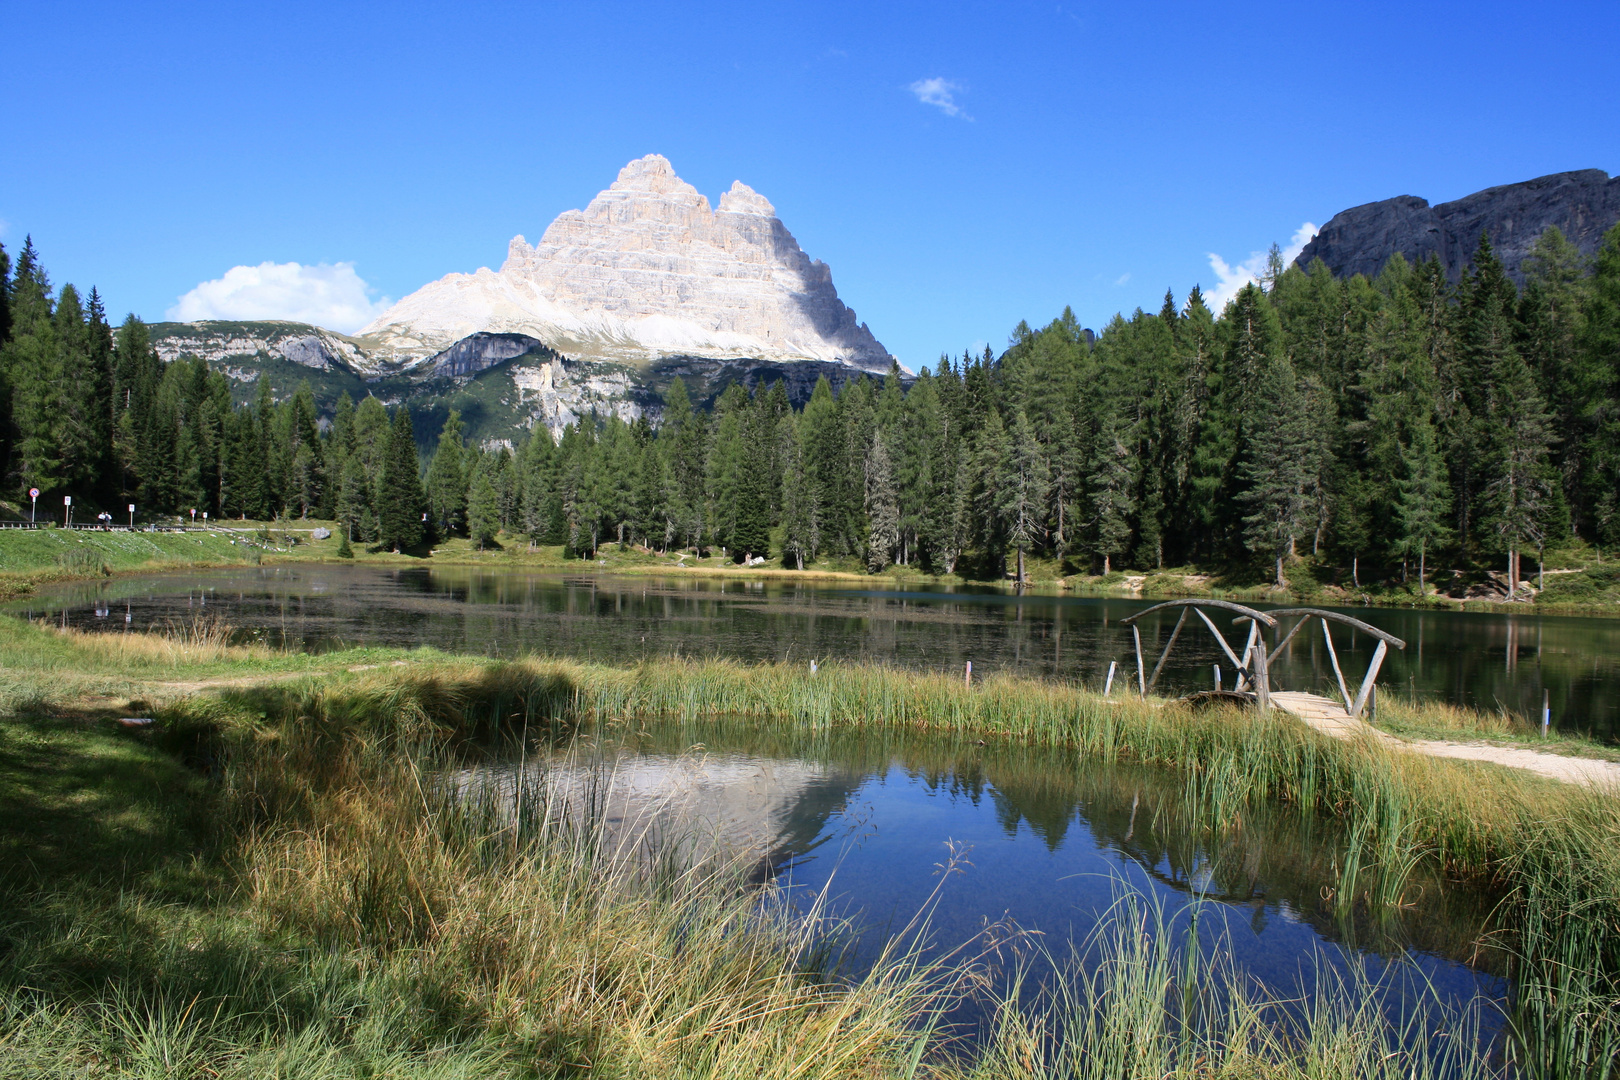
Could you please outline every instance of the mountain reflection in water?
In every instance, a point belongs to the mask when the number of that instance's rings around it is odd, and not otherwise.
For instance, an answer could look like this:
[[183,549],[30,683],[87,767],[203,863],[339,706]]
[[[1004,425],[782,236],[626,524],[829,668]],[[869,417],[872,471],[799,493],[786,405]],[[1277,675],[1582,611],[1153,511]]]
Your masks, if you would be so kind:
[[1200,941],[1281,996],[1308,995],[1318,978],[1359,968],[1389,993],[1388,1008],[1400,1012],[1430,988],[1454,1008],[1507,997],[1501,955],[1486,945],[1495,896],[1447,880],[1425,865],[1401,884],[1394,903],[1373,904],[1359,894],[1376,891],[1364,876],[1351,906],[1335,904],[1347,838],[1338,825],[1285,806],[1247,806],[1230,821],[1213,821],[1187,793],[1185,779],[1167,770],[1087,761],[1071,753],[870,732],[805,733],[740,718],[716,723],[659,725],[633,734],[610,732],[462,773],[462,782],[511,789],[520,769],[541,776],[576,809],[591,800],[609,836],[621,847],[655,837],[666,849],[675,837],[684,858],[740,857],[803,907],[826,891],[834,914],[852,916],[861,929],[850,951],[856,964],[875,955],[885,939],[927,904],[948,864],[953,869],[929,918],[932,941],[945,948],[969,941],[1002,920],[1042,934],[1046,948],[1059,957],[1093,931],[1126,889],[1142,893],[1166,912],[1171,933],[1184,934],[1196,906]]

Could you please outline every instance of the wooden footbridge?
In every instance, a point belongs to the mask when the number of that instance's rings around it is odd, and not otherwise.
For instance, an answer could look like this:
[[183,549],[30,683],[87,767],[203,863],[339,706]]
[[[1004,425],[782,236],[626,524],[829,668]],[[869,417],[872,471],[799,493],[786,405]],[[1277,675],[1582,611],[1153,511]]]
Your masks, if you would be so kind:
[[[1186,599],[1157,604],[1120,621],[1131,628],[1135,651],[1137,690],[1145,697],[1155,686],[1191,614],[1196,616],[1210,632],[1236,673],[1231,691],[1223,690],[1219,665],[1214,670],[1214,693],[1253,701],[1261,711],[1276,707],[1298,717],[1312,727],[1329,735],[1347,737],[1367,728],[1361,717],[1375,699],[1377,677],[1389,648],[1405,649],[1405,641],[1353,617],[1324,609],[1292,608],[1264,612],[1231,602],[1208,599]],[[1303,691],[1283,691],[1273,687],[1270,671],[1275,660],[1305,627],[1314,621],[1319,623],[1339,692],[1340,701]],[[1339,623],[1371,636],[1377,643],[1365,674],[1352,697],[1331,634],[1331,623]],[[1148,615],[1176,607],[1181,611],[1173,629],[1149,674],[1146,665],[1139,622]],[[1247,636],[1241,650],[1235,650],[1212,618],[1210,613],[1235,613],[1234,626],[1247,625]],[[1267,632],[1276,643],[1267,645]]]

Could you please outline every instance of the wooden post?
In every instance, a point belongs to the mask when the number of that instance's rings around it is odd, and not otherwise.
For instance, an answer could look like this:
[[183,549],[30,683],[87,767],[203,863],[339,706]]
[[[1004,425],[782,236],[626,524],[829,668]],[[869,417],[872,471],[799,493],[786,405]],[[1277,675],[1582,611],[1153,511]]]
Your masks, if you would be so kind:
[[1141,696],[1145,697],[1146,691],[1146,683],[1145,679],[1141,637],[1139,627],[1133,623],[1132,630],[1135,649],[1135,654],[1139,683],[1139,689]]
[[1359,718],[1363,708],[1375,684],[1377,675],[1388,649],[1387,641],[1379,640],[1372,658],[1371,664],[1353,704],[1349,711],[1352,718]]
[[1186,620],[1188,608],[1183,607],[1172,634],[1155,666],[1147,683],[1147,688],[1150,689],[1154,687]]
[[1544,697],[1542,719],[1542,738],[1548,738],[1550,726],[1550,690],[1544,688]]
[[1253,648],[1258,635],[1258,622],[1250,620],[1249,632],[1241,655],[1243,659],[1235,676],[1234,692],[1241,692],[1245,689],[1246,681],[1252,684],[1254,672],[1253,659]]
[[1346,710],[1350,709],[1352,701],[1347,688],[1331,637],[1328,623],[1325,619],[1321,621],[1324,637]]
[[1214,689],[1217,694],[1221,691],[1221,672],[1218,663],[1212,664],[1214,677]]
[[1271,705],[1267,657],[1264,643],[1261,642],[1252,647],[1252,662],[1254,666],[1253,674],[1257,706],[1263,712],[1268,711]]
[[967,660],[965,666],[964,681],[964,685],[969,688],[971,687],[972,673],[972,667],[971,660]]
[[1105,680],[1104,695],[1106,698],[1110,694],[1116,671],[1117,665],[1117,661],[1111,660]]

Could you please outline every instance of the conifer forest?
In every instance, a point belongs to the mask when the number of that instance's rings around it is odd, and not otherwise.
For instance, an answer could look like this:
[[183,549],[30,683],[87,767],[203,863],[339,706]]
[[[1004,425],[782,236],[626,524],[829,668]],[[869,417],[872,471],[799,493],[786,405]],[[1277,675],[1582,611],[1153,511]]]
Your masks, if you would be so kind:
[[84,513],[137,503],[143,517],[204,509],[215,518],[316,517],[340,521],[355,541],[407,550],[449,535],[559,545],[584,558],[606,543],[698,550],[801,568],[823,557],[998,579],[1038,555],[1093,573],[1131,567],[1247,565],[1280,583],[1296,555],[1421,582],[1438,565],[1496,565],[1517,582],[1522,558],[1574,536],[1605,549],[1620,541],[1620,226],[1590,261],[1552,229],[1540,238],[1521,289],[1507,276],[1484,236],[1459,283],[1433,261],[1411,266],[1397,254],[1374,280],[1284,266],[1274,250],[1270,272],[1215,313],[1199,291],[1114,320],[1093,336],[1067,311],[1039,330],[1020,322],[1004,352],[943,358],[919,375],[818,383],[803,409],[793,407],[782,384],[726,388],[709,411],[696,408],[677,379],[656,422],[605,417],[568,426],[557,440],[542,422],[519,446],[468,446],[454,412],[424,455],[407,408],[345,397],[324,417],[307,387],[277,402],[262,381],[252,401],[234,405],[227,376],[194,357],[163,362],[139,318],[110,325],[102,296],[51,284],[31,242],[0,259],[0,464],[11,501],[37,486],[45,506],[70,492]]

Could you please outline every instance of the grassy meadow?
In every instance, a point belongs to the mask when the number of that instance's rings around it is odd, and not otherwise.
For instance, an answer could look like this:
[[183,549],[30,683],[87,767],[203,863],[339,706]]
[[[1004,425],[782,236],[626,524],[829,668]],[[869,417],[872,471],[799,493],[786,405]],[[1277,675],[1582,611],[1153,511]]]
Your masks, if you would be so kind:
[[[977,683],[879,668],[674,661],[623,668],[541,659],[505,663],[420,651],[356,650],[311,657],[229,645],[227,628],[199,622],[165,636],[64,633],[1,619],[0,648],[0,1076],[1355,1077],[1497,1076],[1507,1053],[1528,1076],[1604,1076],[1615,1052],[1620,921],[1620,805],[1608,797],[1503,770],[1324,740],[1282,717],[1102,697],[1080,689],[1009,678]],[[606,862],[588,824],[544,814],[543,784],[514,796],[532,809],[451,802],[437,793],[431,775],[487,742],[610,720],[637,724],[722,717],[803,732],[897,732],[1071,749],[1094,759],[1164,766],[1182,778],[1188,807],[1218,834],[1250,808],[1335,819],[1353,840],[1340,874],[1345,904],[1400,904],[1404,878],[1418,864],[1501,891],[1497,939],[1519,981],[1513,1045],[1493,1057],[1387,1025],[1374,996],[1351,984],[1318,1000],[1304,1019],[1234,979],[1188,978],[1187,959],[1128,897],[1108,928],[1102,966],[992,1001],[993,1029],[976,1043],[936,1022],[962,994],[993,994],[976,942],[926,956],[903,944],[858,977],[828,965],[835,924],[783,917],[733,866]],[[156,718],[144,728],[117,723],[132,713]]]

